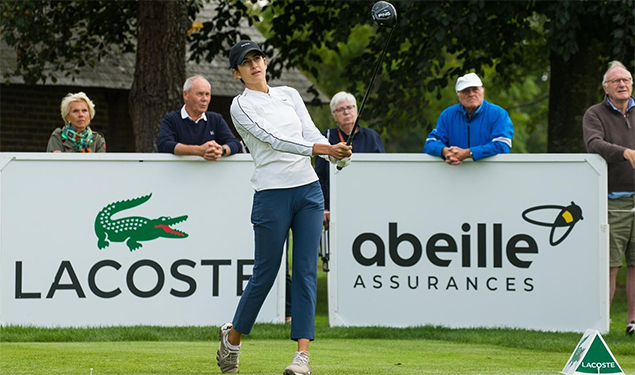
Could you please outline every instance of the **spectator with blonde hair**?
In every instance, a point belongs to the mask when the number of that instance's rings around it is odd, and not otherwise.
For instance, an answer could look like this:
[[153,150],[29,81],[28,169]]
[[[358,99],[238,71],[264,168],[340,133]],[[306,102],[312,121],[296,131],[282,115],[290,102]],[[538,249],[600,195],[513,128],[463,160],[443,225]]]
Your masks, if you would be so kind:
[[60,107],[61,111],[61,116],[65,124],[63,128],[58,128],[54,130],[49,139],[47,148],[47,152],[61,153],[62,152],[80,152],[84,153],[97,152],[106,152],[106,145],[104,137],[99,133],[93,131],[90,127],[90,123],[95,114],[94,104],[84,92],[74,93],[70,93],[63,99]]

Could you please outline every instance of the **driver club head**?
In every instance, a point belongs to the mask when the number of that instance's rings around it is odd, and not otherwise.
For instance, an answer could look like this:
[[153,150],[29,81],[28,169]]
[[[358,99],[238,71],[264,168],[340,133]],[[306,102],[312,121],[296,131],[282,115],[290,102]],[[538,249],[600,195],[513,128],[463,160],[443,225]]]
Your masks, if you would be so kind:
[[385,1],[377,1],[373,6],[371,10],[371,15],[373,20],[378,26],[392,28],[396,24],[397,20],[397,14],[396,10],[393,5]]

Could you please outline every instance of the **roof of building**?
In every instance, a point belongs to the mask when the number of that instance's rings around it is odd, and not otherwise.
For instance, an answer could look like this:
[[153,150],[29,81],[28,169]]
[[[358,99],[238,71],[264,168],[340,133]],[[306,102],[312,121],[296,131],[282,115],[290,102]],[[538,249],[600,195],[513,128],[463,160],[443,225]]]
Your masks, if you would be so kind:
[[[79,68],[80,73],[73,77],[67,76],[63,73],[54,74],[56,82],[49,80],[44,85],[94,87],[130,90],[133,81],[136,58],[135,53],[111,53],[106,56],[93,67],[87,66]],[[198,74],[208,78],[213,96],[220,96],[233,97],[244,91],[244,84],[234,78],[228,66],[226,56],[217,55],[211,62],[203,61],[199,62],[189,61],[189,50],[186,59],[186,76],[190,76]],[[314,94],[308,91],[312,84],[297,68],[284,70],[279,78],[268,82],[272,86],[291,86],[299,91],[306,103],[314,100]],[[2,75],[15,69],[16,65],[15,51],[0,39],[0,71]],[[245,34],[258,43],[264,42],[265,38],[256,28],[245,22],[241,24],[241,33]],[[212,19],[214,15],[213,5],[205,4],[205,6],[197,16],[198,21],[204,22]],[[23,77],[12,77],[3,81],[18,84],[24,84]],[[319,98],[322,103],[327,103],[330,99],[320,91]]]

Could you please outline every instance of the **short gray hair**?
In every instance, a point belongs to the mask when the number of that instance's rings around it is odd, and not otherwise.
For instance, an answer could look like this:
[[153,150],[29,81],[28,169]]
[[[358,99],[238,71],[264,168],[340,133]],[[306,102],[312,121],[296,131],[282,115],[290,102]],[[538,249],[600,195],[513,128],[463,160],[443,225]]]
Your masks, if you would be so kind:
[[88,97],[83,91],[78,93],[70,93],[65,96],[62,101],[60,106],[61,114],[64,123],[68,123],[67,122],[66,118],[70,112],[70,103],[84,101],[87,105],[91,121],[94,117],[95,113],[95,105]]
[[354,96],[348,92],[340,91],[332,97],[330,104],[330,108],[332,113],[335,112],[335,108],[341,103],[344,101],[348,101],[354,105],[356,108],[356,100]]
[[611,61],[608,65],[608,68],[605,73],[603,77],[602,84],[603,86],[607,86],[606,76],[611,70],[617,68],[621,68],[627,71],[631,77],[632,78],[631,74],[623,63],[619,62],[621,61],[613,60],[615,61]]
[[200,79],[206,82],[211,87],[208,80],[204,77],[200,75],[195,75],[193,76],[188,78],[185,82],[183,86],[183,91],[189,93],[193,84],[194,80]]

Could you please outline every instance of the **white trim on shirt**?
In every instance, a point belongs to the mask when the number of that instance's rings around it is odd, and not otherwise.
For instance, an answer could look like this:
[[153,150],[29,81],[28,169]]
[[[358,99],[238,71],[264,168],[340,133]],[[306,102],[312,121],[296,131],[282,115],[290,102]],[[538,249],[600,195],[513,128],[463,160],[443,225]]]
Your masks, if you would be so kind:
[[328,141],[315,126],[299,93],[291,87],[283,86],[281,87],[268,87],[268,93],[246,89],[233,99],[230,111],[232,119],[236,129],[246,143],[256,167],[251,181],[255,191],[303,186],[318,180],[311,163],[313,145],[317,143],[329,145]]
[[191,119],[194,123],[198,123],[201,119],[205,121],[207,121],[206,115],[204,111],[202,115],[198,120],[195,120],[190,116],[186,110],[186,108],[184,104],[180,111],[182,119],[186,119],[187,118]]

